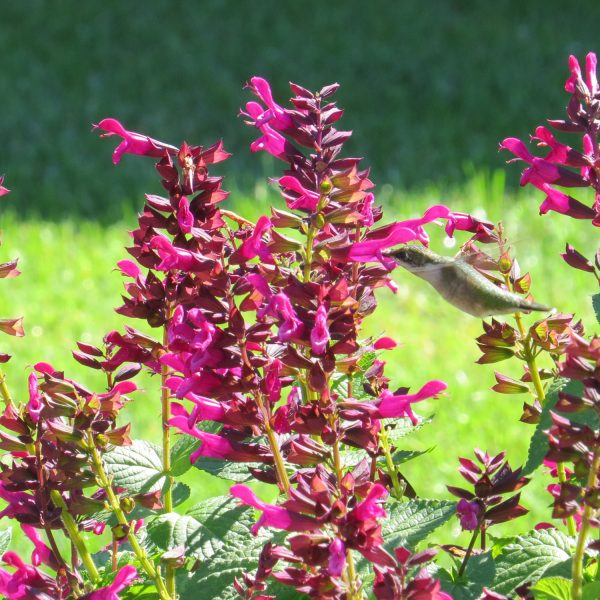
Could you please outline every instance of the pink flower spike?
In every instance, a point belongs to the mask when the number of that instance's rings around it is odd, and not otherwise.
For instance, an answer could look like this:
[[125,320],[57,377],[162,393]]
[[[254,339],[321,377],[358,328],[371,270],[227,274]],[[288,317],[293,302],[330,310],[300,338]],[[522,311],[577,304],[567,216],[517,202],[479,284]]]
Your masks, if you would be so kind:
[[28,381],[29,400],[27,406],[27,412],[34,423],[38,422],[42,408],[41,395],[39,391],[37,376],[35,373],[30,373]]
[[327,323],[327,310],[324,304],[320,304],[316,312],[315,323],[310,335],[311,345],[312,350],[315,355],[321,355],[325,350],[330,339],[330,335]]
[[100,137],[108,137],[113,135],[117,135],[123,138],[113,153],[113,163],[118,165],[124,153],[129,153],[154,157],[159,158],[163,157],[166,152],[173,155],[177,153],[178,149],[173,146],[151,138],[142,134],[126,130],[122,124],[117,120],[113,118],[107,118],[92,126],[95,129],[100,129],[106,132]]
[[[320,194],[314,191],[308,190],[301,184],[299,180],[292,176],[286,175],[276,180],[284,190],[283,195],[289,208],[294,209],[304,209],[313,212],[316,210],[320,199]],[[288,195],[285,191],[287,188],[299,196]]]
[[1,197],[9,193],[11,191],[2,185],[4,181],[4,176],[0,176],[0,197]]
[[377,408],[377,416],[380,418],[391,418],[408,417],[415,426],[418,421],[411,408],[411,404],[436,396],[442,392],[447,388],[447,384],[441,381],[433,380],[424,385],[416,394],[408,394],[394,395],[390,390],[384,390],[376,404]]
[[341,577],[344,571],[346,564],[346,551],[344,543],[339,538],[335,538],[329,546],[329,555],[327,571],[330,576],[335,577]]
[[373,519],[385,517],[387,514],[385,510],[378,501],[384,499],[388,496],[388,492],[384,486],[378,483],[374,483],[364,500],[357,505],[352,512],[359,521],[364,521],[368,519]]
[[132,582],[138,578],[138,573],[136,568],[131,565],[124,565],[118,572],[115,578],[111,584],[93,592],[88,596],[89,600],[119,600],[117,593],[122,591],[131,585]]
[[262,514],[258,521],[250,529],[255,536],[262,526],[289,531],[313,531],[321,528],[321,523],[313,518],[294,511],[289,510],[281,506],[272,505],[262,502],[252,490],[243,484],[235,484],[230,489],[230,494],[241,501],[245,505],[250,506],[262,512]]
[[373,345],[375,350],[390,350],[398,346],[398,343],[390,337],[383,336],[376,341]]

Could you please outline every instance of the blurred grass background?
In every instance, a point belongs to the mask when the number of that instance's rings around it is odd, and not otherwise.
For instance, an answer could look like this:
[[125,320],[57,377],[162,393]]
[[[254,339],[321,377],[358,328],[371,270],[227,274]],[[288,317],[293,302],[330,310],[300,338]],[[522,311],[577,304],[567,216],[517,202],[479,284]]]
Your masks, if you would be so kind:
[[[254,134],[235,115],[250,95],[240,88],[255,73],[269,78],[280,102],[289,97],[288,79],[314,89],[336,80],[343,85],[336,98],[347,113],[340,126],[355,130],[346,154],[366,156],[387,220],[409,218],[438,202],[505,222],[523,269],[533,272],[533,293],[539,301],[579,314],[593,324],[590,301],[594,280],[568,268],[558,256],[567,240],[589,254],[599,245],[591,226],[555,215],[537,217],[538,197],[518,188],[519,167],[504,167],[507,156],[496,153],[499,140],[512,135],[524,138],[546,117],[563,118],[568,54],[596,49],[600,5],[592,0],[579,3],[576,9],[557,1],[474,3],[464,0],[439,3],[372,1],[368,8],[354,0],[341,3],[269,1],[258,3],[206,0],[197,4],[175,0],[145,3],[30,0],[0,5],[0,78],[2,85],[0,124],[0,169],[13,193],[3,199],[1,260],[19,256],[23,276],[0,284],[1,316],[26,316],[27,339],[2,338],[0,346],[16,355],[6,369],[16,398],[24,398],[28,366],[45,359],[92,387],[103,385],[96,373],[82,368],[69,356],[77,340],[97,343],[109,329],[122,327],[123,319],[110,310],[119,304],[122,277],[111,270],[122,257],[144,192],[161,192],[151,161],[126,155],[118,169],[110,161],[114,140],[98,140],[89,125],[111,115],[130,128],[171,143],[209,144],[221,136],[234,156],[214,171],[226,176],[225,188],[233,191],[230,207],[249,216],[268,211],[269,203],[282,203],[265,181],[283,166],[265,155],[252,156],[247,147]],[[459,484],[456,459],[478,446],[493,452],[508,449],[512,465],[523,463],[531,428],[518,422],[523,398],[491,393],[494,366],[475,366],[480,322],[443,303],[425,283],[398,272],[399,294],[380,291],[381,309],[368,321],[366,334],[388,333],[404,344],[388,355],[394,384],[416,386],[436,377],[449,381],[449,395],[421,409],[438,413],[433,424],[406,441],[411,449],[436,448],[430,454],[406,466],[406,473],[421,495],[446,498],[445,484]],[[160,423],[156,382],[145,378],[144,385],[157,399],[155,411],[144,401],[133,402],[129,410],[135,436],[159,438]],[[540,482],[523,490],[524,503],[533,511],[521,524],[524,529],[547,516],[548,499]],[[191,503],[227,489],[222,482],[196,473]],[[438,237],[433,249],[444,252]],[[496,368],[515,375],[501,363]]]

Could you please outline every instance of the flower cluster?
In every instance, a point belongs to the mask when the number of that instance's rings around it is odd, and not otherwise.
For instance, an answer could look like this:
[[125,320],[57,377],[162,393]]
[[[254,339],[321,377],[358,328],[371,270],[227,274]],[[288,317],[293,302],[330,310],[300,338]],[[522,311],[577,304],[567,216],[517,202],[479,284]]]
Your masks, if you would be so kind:
[[[221,187],[222,178],[209,176],[208,167],[228,157],[220,142],[208,148],[183,146],[178,148],[129,131],[113,119],[100,121],[98,128],[123,138],[113,156],[116,163],[124,152],[161,158],[156,167],[168,196],[149,195],[129,252],[135,261],[121,261],[119,268],[128,281],[121,313],[163,329],[162,343],[129,328],[124,334],[109,333],[110,357],[79,356],[86,364],[112,372],[115,368],[138,369],[140,364],[161,375],[164,387],[163,418],[173,430],[198,438],[200,444],[189,459],[200,467],[205,459],[243,463],[258,480],[276,484],[284,497],[280,505],[266,505],[244,486],[231,488],[236,498],[264,513],[257,525],[297,532],[284,546],[270,545],[264,549],[258,572],[237,583],[247,597],[263,589],[268,576],[313,596],[354,593],[362,585],[350,563],[352,549],[379,566],[378,594],[400,564],[382,546],[380,520],[387,514],[380,504],[392,488],[399,498],[398,474],[385,469],[377,458],[393,450],[391,443],[381,447],[382,419],[418,421],[411,405],[440,394],[447,385],[434,379],[412,394],[407,389],[391,390],[382,360],[364,359],[396,344],[389,339],[359,342],[361,321],[376,308],[374,289],[391,285],[383,249],[407,240],[428,241],[423,226],[441,217],[448,221],[448,230],[481,228],[480,222],[441,206],[428,210],[423,217],[371,230],[382,214],[376,204],[367,170],[360,168],[360,159],[339,157],[349,132],[334,128],[343,113],[331,99],[338,85],[327,86],[315,94],[292,83],[292,108],[277,105],[265,80],[255,76],[248,85],[259,101],[248,102],[241,115],[261,133],[250,149],[265,151],[288,164],[283,176],[274,179],[289,210],[275,208],[254,223],[220,206],[228,195]],[[346,446],[365,452],[349,466],[342,463],[341,452]],[[272,570],[279,560],[292,564],[281,571]],[[370,266],[362,263],[371,260],[384,263]]]
[[[538,147],[549,149],[543,158],[534,156],[523,142],[516,138],[506,138],[499,147],[508,150],[516,156],[516,160],[522,160],[529,165],[524,171],[521,178],[521,185],[531,184],[545,193],[546,197],[540,208],[540,215],[553,211],[579,219],[591,220],[593,225],[600,226],[600,180],[597,173],[600,160],[597,143],[598,121],[598,109],[600,105],[600,91],[597,80],[597,59],[594,53],[586,55],[584,79],[577,57],[569,56],[569,68],[571,73],[565,84],[565,89],[571,96],[567,108],[567,120],[548,120],[548,124],[558,132],[576,133],[582,135],[582,149],[578,150],[557,140],[552,132],[544,126],[538,126],[532,139]],[[566,188],[578,188],[591,187],[595,192],[595,200],[592,206],[585,205],[574,197],[559,190],[556,186]]]

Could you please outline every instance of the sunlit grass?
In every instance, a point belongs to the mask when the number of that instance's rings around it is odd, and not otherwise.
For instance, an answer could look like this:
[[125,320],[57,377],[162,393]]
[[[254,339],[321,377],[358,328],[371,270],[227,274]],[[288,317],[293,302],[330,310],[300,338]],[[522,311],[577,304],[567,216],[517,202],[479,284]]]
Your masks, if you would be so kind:
[[[518,422],[525,396],[502,396],[491,391],[494,370],[519,376],[519,366],[510,362],[484,366],[474,364],[479,355],[474,339],[481,333],[481,322],[445,304],[427,284],[398,269],[394,276],[400,288],[395,296],[387,288],[379,291],[380,308],[366,321],[365,336],[386,333],[402,344],[385,356],[393,387],[410,386],[415,389],[431,378],[448,381],[448,395],[418,407],[422,414],[436,413],[434,422],[406,440],[408,449],[435,448],[429,454],[405,466],[404,472],[418,492],[425,497],[447,497],[446,484],[461,485],[457,470],[457,456],[469,456],[474,446],[493,452],[506,451],[513,467],[524,462],[532,427]],[[0,282],[0,315],[5,316],[24,316],[27,335],[23,340],[2,336],[0,348],[15,355],[5,370],[16,401],[26,401],[26,380],[30,366],[43,359],[93,389],[102,390],[104,381],[100,373],[81,367],[69,354],[78,340],[98,344],[108,330],[121,328],[126,320],[111,309],[119,305],[123,277],[113,268],[117,261],[126,257],[127,229],[135,228],[135,220],[106,228],[91,222],[63,222],[19,221],[9,214],[2,215],[2,261],[19,256],[20,277]],[[530,271],[533,279],[532,292],[539,301],[556,307],[561,312],[575,312],[594,330],[590,297],[594,290],[594,279],[570,268],[558,257],[567,240],[589,256],[598,244],[590,225],[557,215],[537,216],[538,198],[525,194],[505,195],[502,174],[474,174],[462,189],[425,189],[419,194],[406,194],[386,187],[379,193],[386,206],[386,220],[408,218],[422,212],[430,204],[442,202],[459,211],[473,212],[494,221],[502,218],[523,271]],[[140,381],[147,393],[139,394],[122,416],[133,421],[133,437],[160,440],[160,411],[158,381],[145,375]],[[543,477],[523,490],[523,502],[532,512],[518,524],[505,526],[500,530],[507,534],[517,528],[527,529],[540,520],[548,520],[549,496],[542,490],[548,482]],[[261,205],[265,213],[270,202],[279,202],[268,185],[257,182],[254,198],[239,198],[229,207],[255,218]],[[188,504],[227,490],[229,484],[194,471],[186,478],[193,490]],[[433,231],[431,246],[438,252],[451,254],[456,250],[445,247],[441,231]],[[135,327],[148,331],[146,323],[133,323]],[[532,323],[536,315],[529,315],[525,322]]]

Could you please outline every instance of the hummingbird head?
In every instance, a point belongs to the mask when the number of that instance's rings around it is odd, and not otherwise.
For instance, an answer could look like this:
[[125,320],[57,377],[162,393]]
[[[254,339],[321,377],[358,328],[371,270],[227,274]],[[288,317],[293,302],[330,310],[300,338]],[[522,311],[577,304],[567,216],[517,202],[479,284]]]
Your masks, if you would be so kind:
[[404,245],[396,249],[391,250],[386,253],[390,256],[400,265],[411,271],[422,269],[431,265],[437,264],[436,255],[434,254],[426,248],[415,245]]

